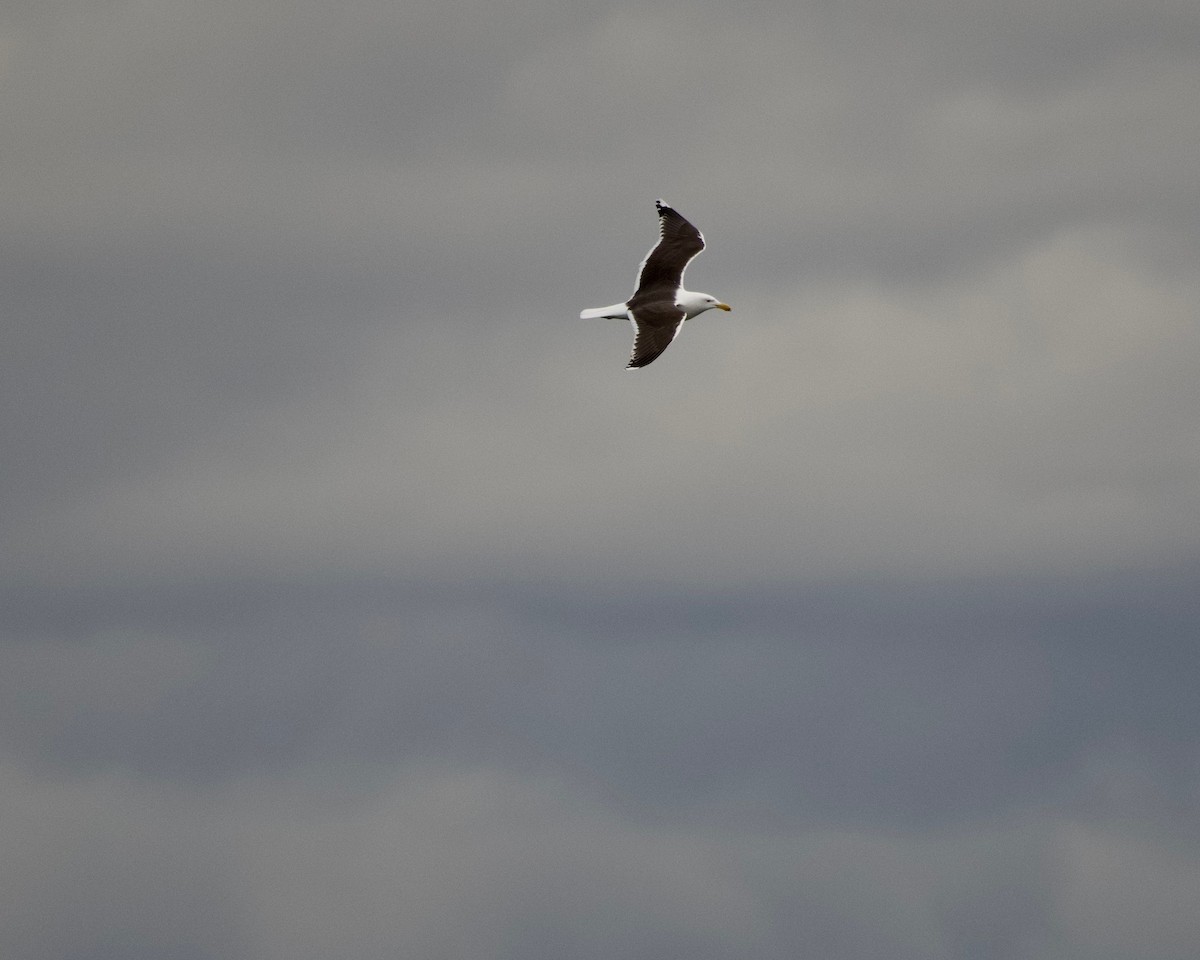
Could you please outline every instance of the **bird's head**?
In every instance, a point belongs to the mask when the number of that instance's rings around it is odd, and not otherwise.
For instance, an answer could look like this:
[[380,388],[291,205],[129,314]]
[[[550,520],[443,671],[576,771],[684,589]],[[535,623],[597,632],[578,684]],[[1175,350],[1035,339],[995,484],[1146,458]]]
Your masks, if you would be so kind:
[[710,295],[702,293],[693,293],[689,291],[687,297],[680,303],[685,307],[690,317],[711,309],[718,309],[729,312],[732,308],[727,304]]

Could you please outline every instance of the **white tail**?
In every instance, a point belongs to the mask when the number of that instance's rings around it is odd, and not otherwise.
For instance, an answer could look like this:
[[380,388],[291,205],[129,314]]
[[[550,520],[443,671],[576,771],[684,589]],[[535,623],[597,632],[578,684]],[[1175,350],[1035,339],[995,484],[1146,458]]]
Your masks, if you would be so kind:
[[623,319],[628,319],[628,310],[624,302],[605,307],[584,309],[580,314],[581,319],[594,319],[607,318],[614,319],[618,318]]

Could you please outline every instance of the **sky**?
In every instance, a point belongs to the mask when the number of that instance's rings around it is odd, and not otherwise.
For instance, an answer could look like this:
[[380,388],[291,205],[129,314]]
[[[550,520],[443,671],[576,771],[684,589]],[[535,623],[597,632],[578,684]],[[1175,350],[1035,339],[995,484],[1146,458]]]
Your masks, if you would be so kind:
[[[0,444],[0,955],[28,960],[723,960],[1190,960],[1200,939],[1200,251],[1200,8],[1191,0],[1055,0],[796,3],[300,0],[11,0],[0,9]],[[662,196],[707,235],[686,281],[734,307],[696,317],[653,366],[628,372],[629,324],[577,315],[628,296]]]

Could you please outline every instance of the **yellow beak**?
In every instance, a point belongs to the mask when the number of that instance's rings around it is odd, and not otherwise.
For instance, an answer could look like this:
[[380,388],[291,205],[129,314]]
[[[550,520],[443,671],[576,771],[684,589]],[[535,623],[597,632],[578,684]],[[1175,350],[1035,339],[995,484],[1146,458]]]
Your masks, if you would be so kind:
[[715,308],[720,309],[726,311],[731,311],[732,308],[727,304],[722,303],[715,304]]

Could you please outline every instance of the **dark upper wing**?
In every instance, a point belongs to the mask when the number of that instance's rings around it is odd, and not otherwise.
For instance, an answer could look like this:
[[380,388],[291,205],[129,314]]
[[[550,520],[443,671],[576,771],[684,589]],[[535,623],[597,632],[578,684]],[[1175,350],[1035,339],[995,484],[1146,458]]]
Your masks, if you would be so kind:
[[668,347],[680,330],[685,318],[684,311],[668,303],[659,303],[630,310],[635,335],[631,358],[627,366],[631,368],[642,367],[652,362]]
[[682,285],[682,276],[687,265],[704,247],[703,235],[695,227],[672,208],[657,199],[656,204],[660,220],[660,240],[648,253],[639,270],[637,285],[633,299],[653,299],[656,293],[668,296],[673,300],[675,291]]

